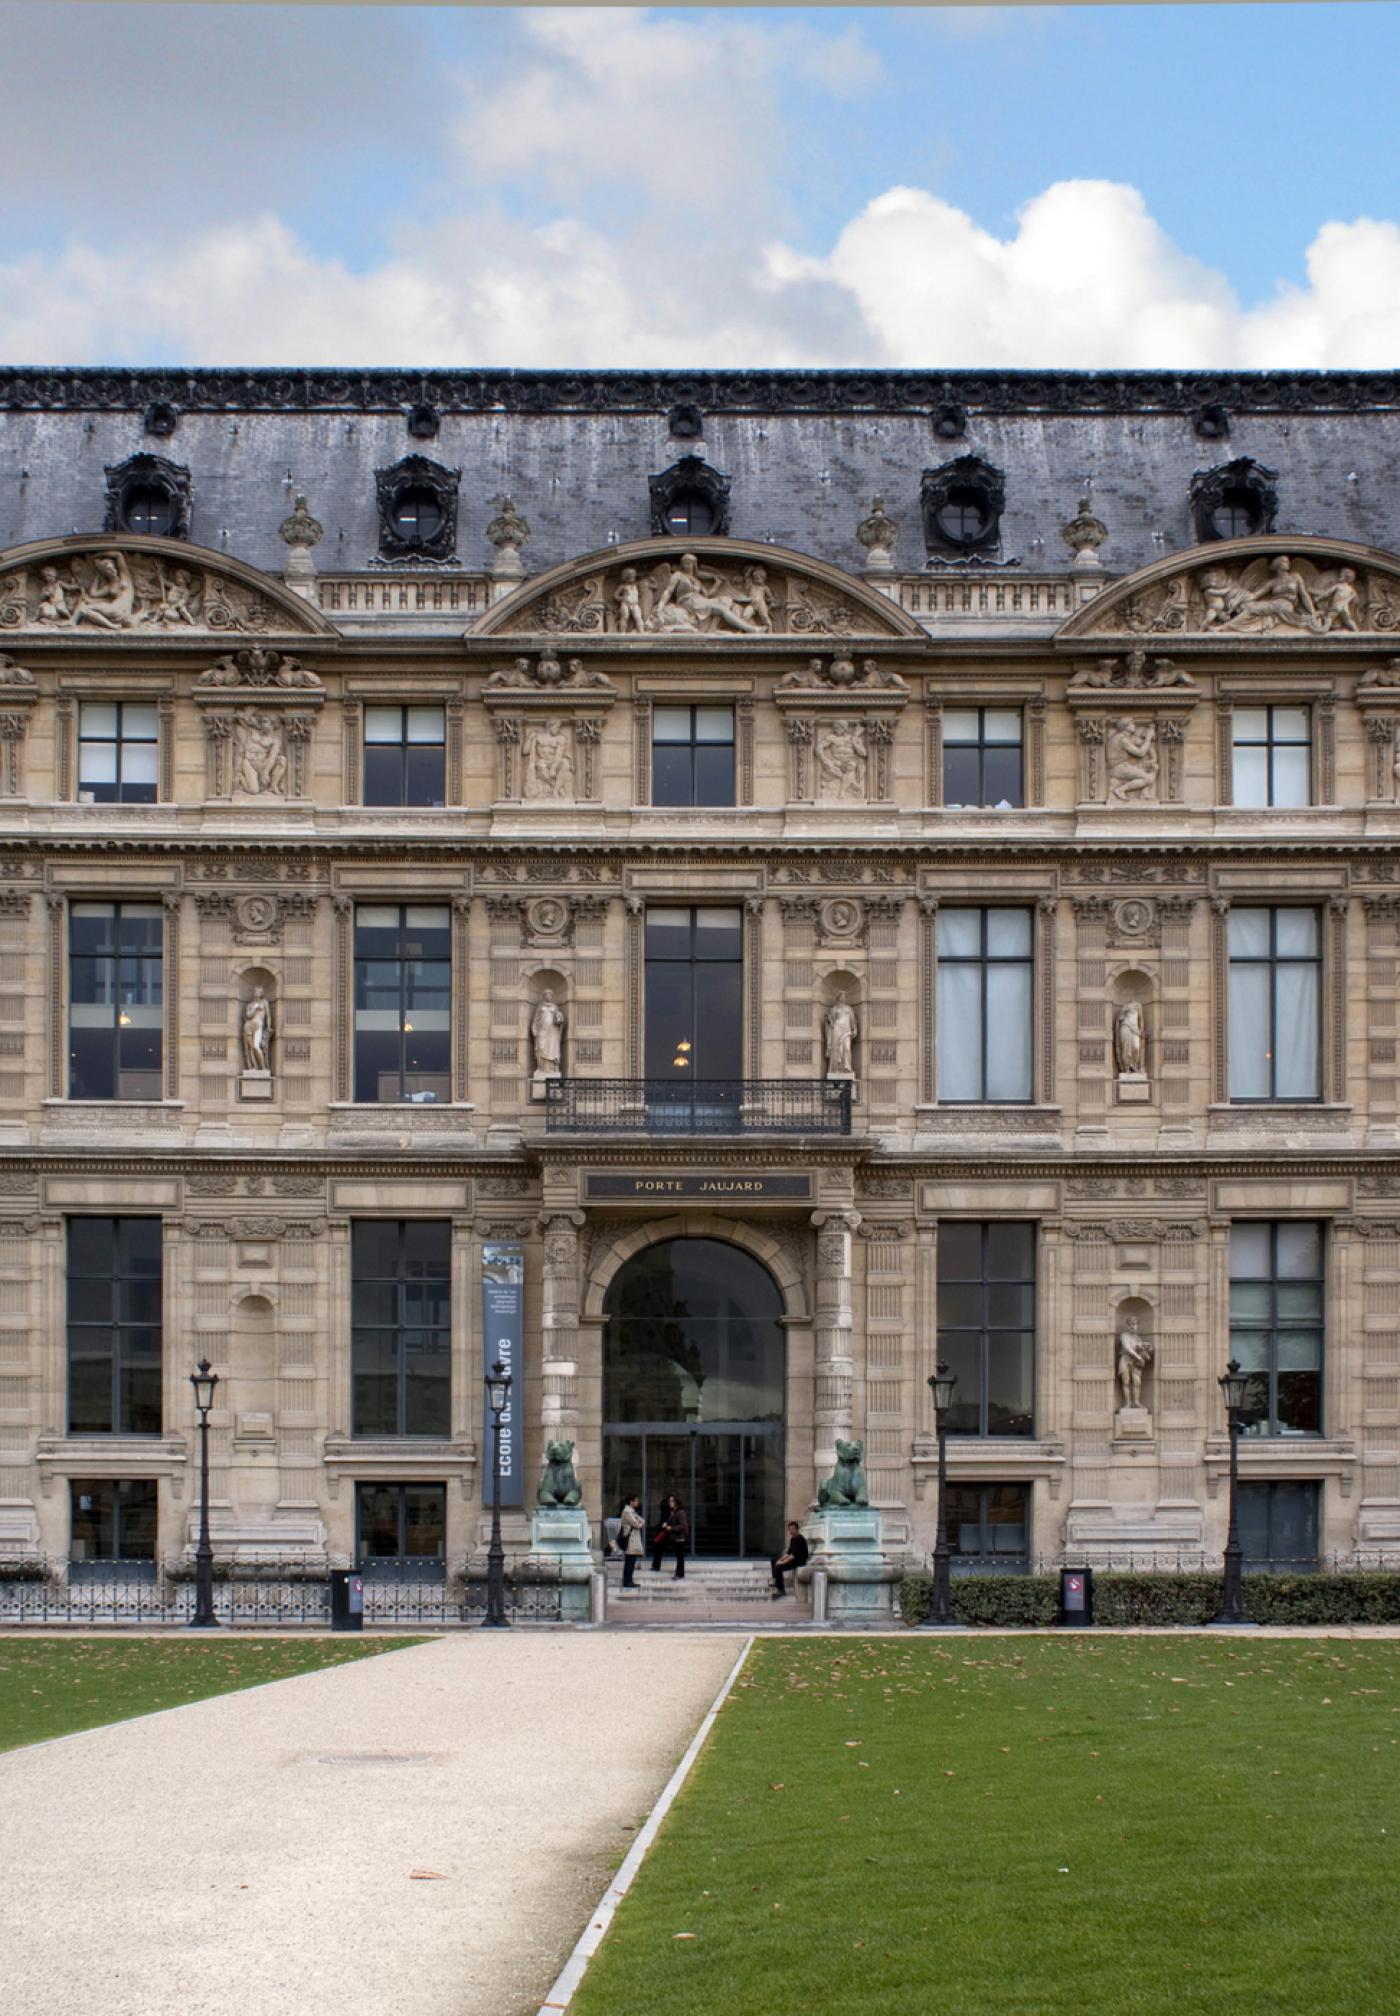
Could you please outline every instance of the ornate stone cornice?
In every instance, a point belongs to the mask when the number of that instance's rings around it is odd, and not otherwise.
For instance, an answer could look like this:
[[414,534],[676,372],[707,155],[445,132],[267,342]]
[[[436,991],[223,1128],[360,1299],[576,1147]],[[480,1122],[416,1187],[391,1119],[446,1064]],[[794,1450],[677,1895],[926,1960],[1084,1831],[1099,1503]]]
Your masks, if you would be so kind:
[[1400,408],[1400,371],[1273,372],[788,370],[726,371],[377,370],[101,369],[0,370],[0,401],[15,411],[142,412],[155,401],[169,405],[177,414],[267,412],[394,413],[422,403],[443,413],[597,411],[665,414],[680,401],[697,404],[708,414],[851,411],[935,413],[954,404],[969,413],[1170,413],[1193,418],[1206,406],[1219,405],[1235,413],[1347,413]]

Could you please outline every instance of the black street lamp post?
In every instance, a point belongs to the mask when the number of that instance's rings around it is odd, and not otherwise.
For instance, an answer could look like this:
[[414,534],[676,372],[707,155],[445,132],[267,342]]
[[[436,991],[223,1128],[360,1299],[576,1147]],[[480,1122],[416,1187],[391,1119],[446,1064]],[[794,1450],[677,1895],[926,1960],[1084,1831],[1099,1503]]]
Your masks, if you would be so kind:
[[195,1606],[190,1628],[215,1628],[218,1624],[213,1605],[213,1556],[209,1524],[209,1416],[218,1379],[207,1359],[202,1359],[190,1379],[199,1416],[200,1448],[200,1531],[195,1557]]
[[492,1495],[492,1525],[488,1557],[487,1606],[482,1628],[505,1628],[509,1625],[505,1605],[504,1554],[501,1531],[501,1446],[502,1418],[509,1401],[512,1377],[498,1358],[486,1380],[487,1397],[493,1418]]
[[1239,1538],[1237,1508],[1238,1462],[1238,1444],[1249,1381],[1233,1357],[1219,1380],[1226,1408],[1229,1440],[1229,1477],[1228,1528],[1223,1560],[1222,1606],[1216,1624],[1228,1626],[1241,1626],[1247,1623],[1243,1608],[1242,1575],[1242,1551]]
[[928,1628],[958,1628],[951,1609],[950,1590],[950,1553],[947,1535],[946,1506],[946,1417],[957,1381],[945,1363],[940,1362],[928,1381],[936,1417],[937,1449],[937,1501],[935,1545],[933,1555],[933,1579],[930,1610],[924,1625]]

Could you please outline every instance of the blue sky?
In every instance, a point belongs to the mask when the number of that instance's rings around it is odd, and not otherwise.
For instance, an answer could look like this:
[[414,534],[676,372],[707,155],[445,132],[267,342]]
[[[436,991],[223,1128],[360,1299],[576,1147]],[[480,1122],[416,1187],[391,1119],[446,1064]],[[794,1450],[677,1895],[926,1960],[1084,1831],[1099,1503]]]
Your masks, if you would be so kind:
[[998,8],[498,9],[0,3],[0,351],[12,361],[1043,364],[1392,364],[1400,350],[1400,147],[1393,118],[1400,14],[1395,4]]

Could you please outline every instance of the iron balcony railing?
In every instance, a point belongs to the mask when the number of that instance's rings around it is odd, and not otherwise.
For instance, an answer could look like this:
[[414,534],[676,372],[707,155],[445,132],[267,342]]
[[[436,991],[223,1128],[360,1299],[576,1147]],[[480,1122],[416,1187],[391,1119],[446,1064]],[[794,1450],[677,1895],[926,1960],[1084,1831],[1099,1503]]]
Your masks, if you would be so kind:
[[546,1132],[635,1133],[650,1135],[753,1135],[798,1134],[849,1135],[851,1131],[851,1087],[849,1082],[803,1079],[709,1080],[562,1078],[547,1083]]

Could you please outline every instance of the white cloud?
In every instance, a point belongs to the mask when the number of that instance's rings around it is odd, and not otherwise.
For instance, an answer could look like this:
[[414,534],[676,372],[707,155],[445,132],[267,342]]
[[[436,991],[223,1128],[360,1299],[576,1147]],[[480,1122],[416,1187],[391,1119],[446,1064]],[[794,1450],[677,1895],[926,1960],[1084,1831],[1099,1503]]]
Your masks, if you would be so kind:
[[1150,367],[1389,367],[1400,350],[1400,226],[1384,219],[1326,223],[1307,252],[1307,282],[1255,308],[1242,308],[1224,276],[1185,254],[1152,218],[1139,192],[1122,185],[1076,180],[1052,185],[1024,207],[1013,230],[1000,237],[925,190],[889,189],[848,222],[824,258],[695,219],[684,229],[664,207],[646,204],[612,232],[567,214],[530,228],[483,205],[400,234],[389,257],[361,272],[318,254],[272,213],[190,235],[178,247],[106,249],[77,240],[61,256],[30,255],[0,267],[0,354],[23,363],[135,360],[251,364],[798,365]]

